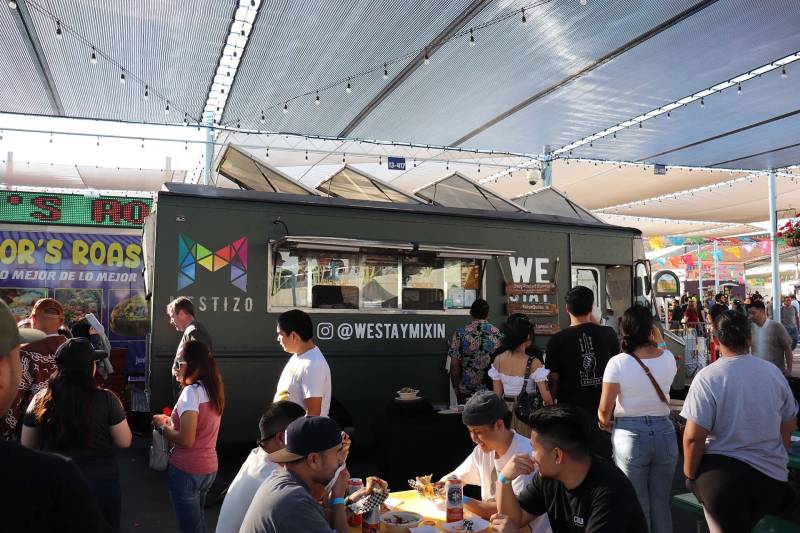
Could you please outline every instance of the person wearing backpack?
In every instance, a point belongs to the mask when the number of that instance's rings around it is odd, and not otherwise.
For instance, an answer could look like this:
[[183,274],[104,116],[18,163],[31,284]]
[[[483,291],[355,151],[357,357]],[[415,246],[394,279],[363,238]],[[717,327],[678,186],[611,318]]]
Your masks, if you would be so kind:
[[624,312],[621,323],[621,353],[610,358],[604,370],[601,398],[598,410],[598,426],[612,433],[613,460],[633,484],[651,533],[672,533],[672,524],[670,506],[670,492],[679,453],[675,428],[670,418],[669,389],[678,369],[672,352],[662,349],[666,346],[650,312],[646,307],[635,305]]

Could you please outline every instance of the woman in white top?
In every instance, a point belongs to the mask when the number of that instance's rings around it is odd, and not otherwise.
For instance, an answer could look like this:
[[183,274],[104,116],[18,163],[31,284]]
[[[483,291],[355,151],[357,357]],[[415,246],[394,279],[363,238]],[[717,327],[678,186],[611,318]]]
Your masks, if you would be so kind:
[[540,394],[545,405],[551,405],[553,400],[547,385],[547,377],[550,371],[545,369],[540,358],[536,356],[528,355],[527,351],[534,346],[534,328],[525,314],[511,314],[501,329],[503,336],[503,342],[500,354],[496,357],[489,370],[488,375],[493,381],[493,391],[507,402],[513,415],[511,426],[516,432],[526,437],[530,437],[531,431],[527,421],[519,420],[515,413],[515,402],[522,389],[526,379],[526,369],[530,359],[530,371],[526,389],[529,394]]
[[[616,464],[629,478],[635,489],[651,533],[672,532],[672,525],[669,498],[678,456],[678,445],[674,427],[669,417],[670,411],[668,402],[670,387],[677,370],[674,356],[670,351],[660,349],[666,346],[649,310],[642,306],[633,306],[624,313],[621,322],[623,352],[611,358],[608,362],[604,373],[601,400],[597,411],[600,428],[612,431],[613,458]],[[613,430],[611,419],[613,409],[614,413]]]

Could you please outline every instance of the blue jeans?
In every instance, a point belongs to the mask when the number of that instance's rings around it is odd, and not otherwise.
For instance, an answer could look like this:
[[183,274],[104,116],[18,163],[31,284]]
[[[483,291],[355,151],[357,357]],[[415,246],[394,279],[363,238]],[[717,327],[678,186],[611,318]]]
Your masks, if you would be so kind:
[[791,338],[791,347],[793,351],[796,347],[798,343],[798,328],[796,327],[790,327],[784,326]]
[[670,493],[679,453],[674,426],[667,416],[642,416],[640,417],[622,417],[615,420],[612,432],[613,456],[616,464],[626,475],[632,483],[645,516],[651,533],[673,533],[670,506]]
[[195,475],[184,472],[169,464],[167,472],[169,494],[177,519],[180,533],[207,533],[204,516],[204,507],[206,496],[216,477],[216,472],[203,475]]

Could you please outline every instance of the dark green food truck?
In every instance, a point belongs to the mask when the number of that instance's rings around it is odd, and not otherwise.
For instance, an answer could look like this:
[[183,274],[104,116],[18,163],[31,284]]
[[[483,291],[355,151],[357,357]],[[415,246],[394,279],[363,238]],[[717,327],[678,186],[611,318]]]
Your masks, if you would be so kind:
[[[444,369],[448,342],[455,329],[469,322],[469,307],[476,298],[485,298],[491,306],[489,320],[500,326],[509,312],[524,312],[535,318],[538,345],[544,348],[550,335],[570,324],[562,299],[572,284],[589,285],[598,297],[598,314],[619,316],[635,300],[649,302],[649,275],[639,230],[607,225],[551,189],[492,211],[424,204],[425,194],[399,202],[344,199],[336,196],[330,183],[327,197],[301,190],[290,192],[261,192],[167,183],[144,229],[145,276],[152,317],[149,383],[152,411],[174,404],[170,367],[180,335],[170,325],[164,308],[170,300],[182,294],[193,299],[198,317],[213,337],[214,353],[225,382],[227,402],[220,438],[221,442],[246,441],[254,437],[259,416],[273,397],[279,375],[288,358],[276,340],[276,318],[282,312],[296,307],[310,313],[315,324],[315,340],[327,359],[332,373],[334,408],[347,413],[358,430],[369,428],[403,387],[411,387],[433,404],[449,404],[448,377]],[[563,204],[563,213],[553,207]]]

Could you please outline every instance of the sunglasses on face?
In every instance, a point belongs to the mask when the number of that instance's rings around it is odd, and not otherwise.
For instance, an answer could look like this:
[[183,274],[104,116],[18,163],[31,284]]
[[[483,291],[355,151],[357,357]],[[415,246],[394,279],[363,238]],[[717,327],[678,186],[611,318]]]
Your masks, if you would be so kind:
[[259,439],[256,440],[256,445],[260,447],[261,446],[266,442],[274,438],[278,433],[277,432],[266,437]]
[[173,370],[178,371],[180,368],[180,366],[188,364],[186,362],[186,361],[175,360],[173,364]]

